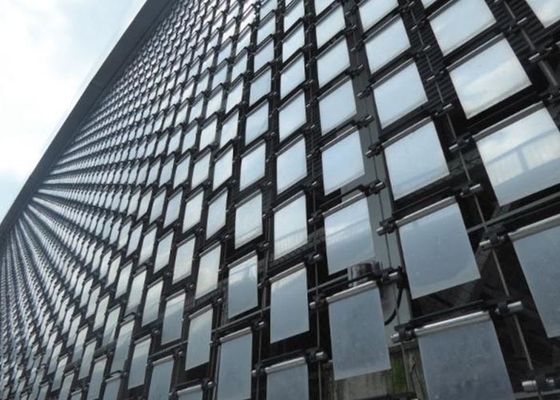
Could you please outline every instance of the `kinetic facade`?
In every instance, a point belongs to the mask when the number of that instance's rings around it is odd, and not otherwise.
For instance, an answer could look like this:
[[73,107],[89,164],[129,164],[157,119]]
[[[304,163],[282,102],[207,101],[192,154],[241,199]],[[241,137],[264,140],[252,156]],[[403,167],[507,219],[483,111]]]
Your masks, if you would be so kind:
[[304,399],[557,399],[560,394],[560,133],[558,129],[560,1],[554,0],[304,0],[280,1],[173,1],[146,23],[148,3],[129,29],[151,25],[139,42],[117,46],[129,56],[110,56],[114,71],[83,94],[92,106],[72,114],[72,120],[58,136],[0,229],[0,399],[180,399],[185,400]]

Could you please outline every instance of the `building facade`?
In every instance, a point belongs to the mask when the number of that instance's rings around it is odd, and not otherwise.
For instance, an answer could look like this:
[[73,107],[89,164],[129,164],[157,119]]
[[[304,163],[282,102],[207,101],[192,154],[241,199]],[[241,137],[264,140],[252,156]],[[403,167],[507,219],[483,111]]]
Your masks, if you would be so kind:
[[558,0],[267,0],[152,1],[147,2],[80,100],[0,227],[0,399],[187,399],[191,400],[296,399],[439,399],[452,400],[560,399],[560,133],[559,129],[560,7]]

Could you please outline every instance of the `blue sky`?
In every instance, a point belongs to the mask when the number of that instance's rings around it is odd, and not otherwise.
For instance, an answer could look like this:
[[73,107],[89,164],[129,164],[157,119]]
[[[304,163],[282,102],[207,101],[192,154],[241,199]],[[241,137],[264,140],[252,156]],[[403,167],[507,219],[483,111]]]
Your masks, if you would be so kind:
[[145,0],[0,0],[0,126],[0,220],[2,219],[57,130],[68,114],[91,78]]

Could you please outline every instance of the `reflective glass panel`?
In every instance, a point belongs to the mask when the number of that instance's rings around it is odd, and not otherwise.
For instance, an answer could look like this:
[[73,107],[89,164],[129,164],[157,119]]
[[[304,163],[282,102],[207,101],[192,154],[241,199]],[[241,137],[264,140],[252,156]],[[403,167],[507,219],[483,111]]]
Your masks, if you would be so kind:
[[168,299],[165,306],[164,316],[161,339],[161,343],[164,344],[180,338],[182,333],[183,312],[185,300],[185,293],[183,292]]
[[[304,4],[303,0],[294,0],[289,4],[284,16],[284,31],[287,31],[298,19],[303,17],[305,11]],[[287,4],[290,2],[286,2]]]
[[367,30],[377,23],[391,11],[396,8],[398,4],[397,0],[367,0],[360,3],[359,8],[359,12],[362,23],[363,29],[365,31]]
[[194,188],[207,179],[209,174],[209,170],[211,158],[211,154],[212,153],[208,152],[196,161],[194,165],[191,183],[191,188]]
[[282,61],[286,61],[300,48],[305,44],[305,36],[303,24],[300,24],[297,28],[290,33],[282,42]]
[[236,111],[224,121],[222,128],[220,139],[220,148],[222,147],[232,139],[237,136],[238,124],[238,119],[239,113]]
[[158,271],[167,265],[169,261],[171,251],[174,235],[173,230],[167,234],[159,241],[156,253],[156,256],[154,264],[154,272]]
[[140,253],[138,260],[138,265],[142,265],[150,260],[153,254],[155,243],[157,228],[153,228],[147,232],[144,236]]
[[301,359],[291,360],[284,363],[271,366],[269,371],[267,367],[267,393],[266,400],[306,400],[309,398],[308,377],[308,368],[305,359]]
[[202,207],[204,196],[204,192],[200,191],[187,200],[185,207],[185,211],[183,221],[183,233],[200,222]]
[[248,115],[246,120],[245,137],[245,145],[249,144],[259,137],[268,130],[269,124],[269,103],[265,101],[255,109]]
[[149,222],[151,223],[155,221],[161,217],[163,212],[163,209],[166,197],[166,192],[167,191],[163,190],[157,194],[153,201],[150,216]]
[[254,58],[254,72],[259,71],[264,65],[273,60],[274,56],[274,41],[270,39],[267,43],[262,45],[257,51]]
[[347,42],[345,38],[343,38],[331,46],[320,55],[317,60],[318,80],[320,87],[327,83],[331,80],[350,67],[350,62]]
[[178,164],[175,171],[174,179],[173,184],[173,189],[180,185],[184,183],[188,178],[189,173],[190,169],[190,159],[192,158],[188,155],[182,159]]
[[123,369],[126,362],[128,358],[129,349],[133,331],[135,320],[130,320],[121,325],[117,339],[112,362],[111,367],[111,372],[119,371]]
[[172,224],[178,219],[180,212],[182,201],[182,195],[183,193],[181,189],[169,199],[167,206],[164,222],[164,228]]
[[299,56],[297,59],[290,63],[282,72],[281,77],[280,94],[281,98],[285,97],[288,94],[293,90],[305,80],[305,62],[303,56]]
[[307,176],[307,161],[305,144],[305,140],[303,137],[288,145],[277,157],[276,175],[277,193],[280,193],[294,184]]
[[526,0],[529,5],[544,26],[545,28],[550,26],[560,20],[560,3],[555,0]]
[[316,33],[317,47],[320,48],[336,35],[340,31],[345,28],[345,23],[343,7],[341,6],[337,6],[318,22],[316,26]]
[[280,140],[283,140],[291,135],[307,122],[305,96],[303,92],[299,92],[288,100],[287,103],[282,106],[279,112],[279,134]]
[[101,385],[103,381],[107,358],[106,356],[105,356],[95,361],[94,368],[89,380],[87,400],[93,400],[98,398],[100,393]]
[[307,331],[309,330],[308,297],[307,299],[307,273],[303,264],[271,278],[270,339],[271,343],[279,341]]
[[299,194],[287,203],[278,208],[274,213],[274,258],[276,259],[287,254],[301,246],[307,243],[307,220],[306,199],[304,194]]
[[235,231],[234,235],[235,241],[235,248],[237,248],[259,236],[263,233],[262,222],[262,194],[259,192],[249,199],[245,201],[236,208],[235,221]]
[[364,175],[365,172],[362,148],[358,131],[354,131],[343,138],[335,140],[335,143],[330,145],[322,151],[323,181],[325,194],[328,194],[348,184],[354,180]]
[[161,294],[163,286],[163,282],[162,280],[152,285],[148,288],[146,298],[144,303],[144,307],[142,319],[142,326],[143,326],[158,319],[159,313]]
[[410,46],[410,44],[405,27],[400,16],[385,26],[368,39],[365,44],[366,53],[368,58],[369,67],[371,72],[376,72],[407,50]]
[[466,116],[470,118],[476,115],[525,88],[532,84],[519,61],[506,39],[501,40],[483,48],[465,61],[450,69],[450,76]]
[[174,360],[172,355],[162,360],[155,361],[152,371],[148,400],[169,400],[170,389],[172,378]]
[[356,114],[356,107],[353,88],[352,87],[352,80],[346,80],[332,90],[324,97],[319,100],[319,108],[322,134],[325,134],[338,126]]
[[194,251],[195,241],[195,237],[191,237],[178,245],[175,259],[173,275],[173,283],[175,283],[191,274]]
[[128,313],[130,311],[135,307],[139,305],[142,297],[144,284],[146,275],[146,271],[144,270],[133,278],[132,284],[130,289],[126,312]]
[[143,339],[142,339],[135,343],[134,349],[131,362],[130,367],[128,378],[128,388],[139,386],[144,384],[145,375],[149,352],[150,350],[151,339],[149,336]]
[[428,209],[424,211],[428,213],[401,225],[399,231],[407,275],[413,299],[481,278],[479,272],[458,205],[454,201],[447,206],[445,199],[435,211]]
[[249,332],[223,342],[220,348],[219,373],[218,377],[217,400],[242,400],[251,397],[251,379],[252,357],[252,335],[250,331]]
[[220,263],[221,249],[221,245],[217,245],[203,254],[200,259],[196,287],[195,298],[197,299],[208,293],[209,293],[217,288],[218,280],[218,274]]
[[256,253],[239,262],[237,262],[229,267],[228,287],[227,296],[227,302],[228,318],[231,318],[258,305],[257,280],[257,269],[258,261]]
[[203,391],[201,386],[199,385],[200,386],[190,387],[188,388],[177,392],[177,400],[202,400],[203,396]]
[[[416,64],[413,62],[401,68],[395,73],[374,88],[374,96],[381,127],[386,127],[417,108],[428,101]],[[399,102],[394,100],[399,98]]]
[[223,153],[216,161],[214,166],[213,189],[215,189],[230,178],[232,174],[233,156],[233,148],[230,148]]
[[246,188],[263,177],[265,173],[266,144],[264,142],[256,146],[243,156],[241,162],[241,168],[239,184],[241,190]]
[[270,68],[266,70],[266,71],[262,73],[256,78],[251,82],[250,91],[250,100],[249,98],[250,105],[254,104],[255,102],[270,92],[271,88],[271,83],[272,77]]
[[186,370],[190,369],[203,364],[209,361],[211,335],[213,312],[212,308],[208,308],[196,313],[191,316],[188,334],[186,364]]
[[228,191],[226,190],[220,194],[209,203],[208,209],[208,213],[206,231],[206,238],[210,237],[219,230],[225,225]]

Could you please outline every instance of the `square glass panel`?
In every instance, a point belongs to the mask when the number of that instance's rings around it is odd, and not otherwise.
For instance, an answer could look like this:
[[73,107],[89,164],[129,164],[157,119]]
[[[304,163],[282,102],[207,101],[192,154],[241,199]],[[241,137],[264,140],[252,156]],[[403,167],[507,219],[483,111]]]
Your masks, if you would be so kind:
[[179,190],[178,192],[171,196],[168,201],[164,221],[163,228],[167,227],[176,221],[179,217],[180,212],[182,203],[182,199],[183,191]]
[[359,12],[364,32],[370,28],[376,24],[399,5],[397,0],[366,0],[361,2],[359,6]]
[[164,344],[180,338],[182,333],[183,313],[186,294],[182,291],[181,293],[173,296],[167,300],[165,307],[163,325],[162,330],[161,343]]
[[317,48],[321,47],[325,44],[331,39],[340,31],[345,28],[345,21],[343,8],[342,6],[338,6],[333,9],[324,17],[317,23],[316,28],[316,32]]
[[[379,119],[382,129],[413,111],[428,101],[421,78],[416,65],[413,61],[400,68],[394,73],[373,89]],[[399,98],[399,102],[394,100]]]
[[350,67],[350,62],[348,46],[345,38],[342,38],[327,49],[318,57],[317,62],[318,78],[319,86],[321,87]]
[[430,18],[430,24],[440,47],[444,55],[448,54],[491,26],[496,22],[494,17],[484,0],[457,0],[440,10],[434,17]]
[[398,199],[442,178],[449,174],[446,160],[444,156],[435,126],[431,119],[416,125],[406,132],[395,141],[385,146],[385,157],[394,199]]
[[504,205],[520,199],[560,183],[560,132],[547,109],[539,105],[535,108],[527,110],[516,116],[499,124],[488,131],[490,133],[477,141],[477,146],[494,191],[500,205]]
[[210,355],[210,348],[213,312],[212,308],[205,308],[190,316],[190,322],[188,334],[186,361],[186,370],[190,369],[208,362]]
[[170,388],[172,380],[172,376],[174,361],[173,356],[169,356],[161,360],[155,361],[152,371],[148,400],[168,400],[170,396]]
[[196,286],[195,299],[197,299],[217,289],[218,283],[218,275],[221,257],[221,245],[218,244],[201,255],[198,269],[198,273]]
[[175,258],[173,274],[173,284],[184,278],[191,275],[194,252],[195,242],[196,238],[194,236],[184,241],[178,245],[176,254]]
[[150,336],[146,336],[148,337],[142,339],[135,343],[134,349],[130,366],[128,377],[128,389],[139,386],[144,385],[145,376],[148,357],[150,349],[151,340]]
[[130,290],[127,304],[126,313],[131,311],[140,304],[142,298],[145,279],[146,277],[146,271],[144,270],[135,276],[133,279]]
[[206,238],[210,237],[221,229],[225,225],[226,219],[226,214],[228,193],[227,189],[214,198],[209,204],[208,208],[208,212],[206,230]]
[[188,230],[200,222],[203,202],[204,198],[204,191],[200,191],[187,200],[185,207],[185,211],[183,221],[183,232]]
[[132,337],[132,333],[134,326],[135,321],[133,319],[121,324],[118,335],[111,366],[111,372],[120,371],[123,369],[126,362],[128,358],[129,350]]
[[301,193],[274,211],[274,259],[277,259],[293,251],[307,243],[308,232],[307,229],[307,216],[306,199],[305,194]]
[[308,375],[308,368],[304,357],[299,359],[290,360],[280,364],[276,364],[266,369],[267,381],[267,393],[266,400],[289,400],[293,399],[302,400],[306,400],[309,398]]
[[503,38],[492,44],[486,45],[475,54],[456,66],[451,68],[449,74],[455,88],[463,109],[467,118],[471,118],[494,105],[531,85],[529,78],[506,39]]
[[262,194],[258,192],[248,199],[243,201],[236,209],[235,220],[235,230],[234,235],[235,247],[236,249],[263,234],[262,219]]
[[279,136],[281,142],[295,132],[307,122],[305,96],[303,92],[298,92],[285,103],[281,108],[279,112]]
[[268,130],[269,124],[269,104],[267,100],[262,103],[253,110],[248,115],[246,119],[245,138],[245,145],[249,144],[259,137]]
[[493,324],[486,318],[475,322],[427,332],[418,336],[418,341],[428,396],[434,399],[474,400],[484,398],[499,400],[514,400],[514,396],[503,357]]
[[253,253],[248,257],[237,262],[229,267],[229,271],[227,297],[227,302],[228,318],[232,318],[257,306],[258,302],[257,284],[258,280],[257,272],[258,260],[257,255]]
[[384,318],[379,290],[373,283],[369,282],[337,294],[327,299],[329,306],[329,313],[334,379],[339,380],[382,371],[389,370],[391,366],[384,324]]
[[163,286],[163,282],[161,279],[160,281],[150,286],[147,291],[146,298],[144,304],[142,319],[142,326],[152,322],[158,319],[160,306],[161,294]]
[[195,161],[193,169],[191,184],[191,188],[195,188],[207,179],[208,179],[211,158],[211,154],[212,153],[208,152],[202,156],[202,157]]
[[217,395],[217,400],[242,400],[250,398],[251,394],[252,345],[252,333],[249,331],[245,333],[238,332],[233,334],[235,337],[223,341],[220,347],[220,352]]
[[214,168],[213,185],[214,190],[229,179],[232,175],[233,157],[233,148],[230,148],[223,153],[215,162]]
[[305,81],[305,63],[303,55],[300,56],[292,62],[283,70],[281,74],[280,97],[283,98],[298,86]]
[[242,190],[264,177],[265,173],[266,143],[264,141],[250,150],[242,157],[241,161],[240,178],[239,182],[240,190]]
[[410,286],[412,298],[417,298],[481,278],[461,214],[459,207],[454,201],[445,200],[436,205],[425,209],[412,220],[403,222],[399,227],[399,231],[406,270]]
[[557,22],[560,18],[560,4],[555,0],[526,0],[528,4],[541,22],[545,28],[547,28]]
[[523,228],[515,234],[510,234],[517,255],[532,296],[548,337],[552,338],[560,336],[560,308],[558,300],[558,282],[560,282],[560,269],[557,261],[560,257],[560,228],[557,217],[551,219],[538,222],[534,225]]
[[249,103],[252,105],[258,100],[270,92],[271,88],[272,75],[270,68],[268,68],[251,82]]
[[188,155],[182,159],[178,164],[176,168],[173,183],[173,188],[175,188],[187,181],[189,175],[190,167],[190,163],[191,157]]
[[160,270],[168,265],[170,257],[173,241],[174,236],[174,232],[172,231],[167,234],[159,241],[156,253],[156,256],[154,264],[154,273]]
[[284,62],[288,60],[293,54],[305,44],[305,35],[304,28],[303,24],[301,24],[290,33],[288,35],[282,42],[282,61]]
[[375,73],[410,48],[410,42],[402,19],[398,17],[386,25],[366,40],[365,48],[371,73]]
[[359,132],[355,131],[340,139],[335,139],[334,143],[328,145],[321,153],[322,160],[324,193],[328,194],[350,183],[365,174],[365,170],[362,150]]
[[309,327],[308,299],[307,294],[307,273],[304,265],[302,264],[271,278],[271,297],[270,326],[270,339],[271,343],[277,342],[308,331]]
[[323,97],[319,101],[319,110],[320,114],[321,130],[323,134],[327,133],[349,119],[356,114],[356,107],[353,88],[352,85],[352,81],[348,79],[331,90]]
[[371,262],[375,255],[372,230],[371,225],[372,225],[367,198],[362,198],[325,216],[324,220],[328,270],[330,274],[334,273],[359,263],[366,262]]
[[306,154],[305,139],[302,137],[290,144],[278,154],[277,158],[276,173],[277,193],[280,193],[307,176],[307,159]]

